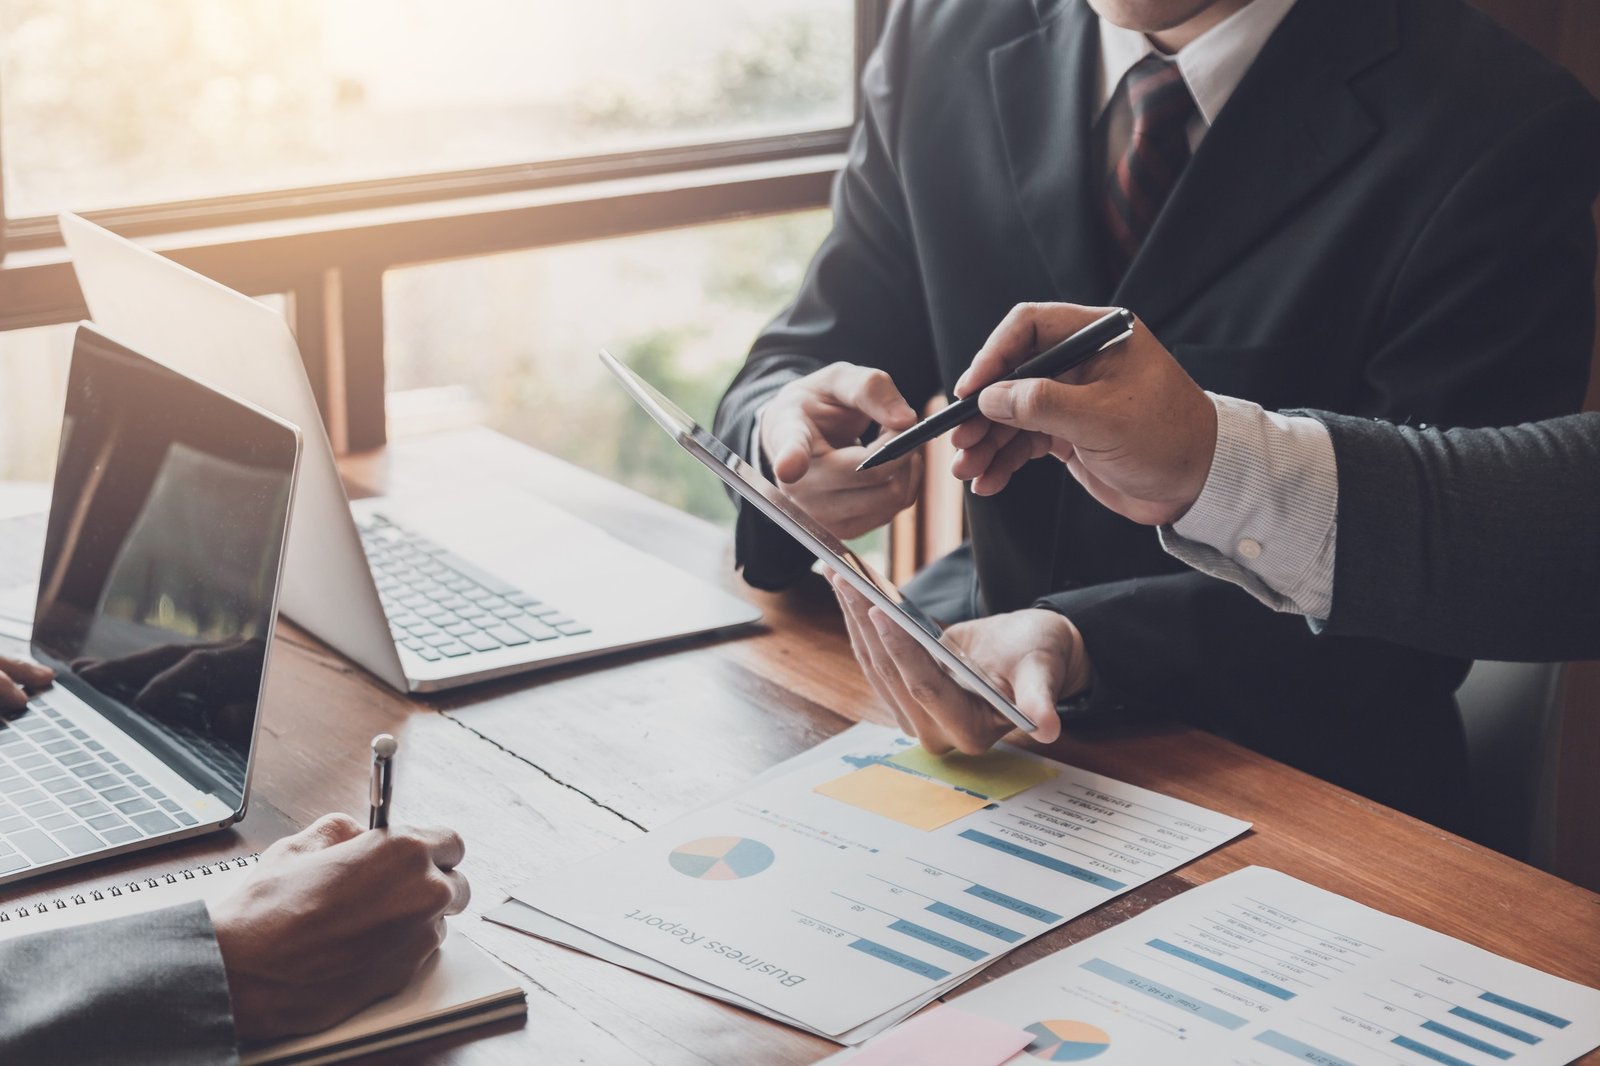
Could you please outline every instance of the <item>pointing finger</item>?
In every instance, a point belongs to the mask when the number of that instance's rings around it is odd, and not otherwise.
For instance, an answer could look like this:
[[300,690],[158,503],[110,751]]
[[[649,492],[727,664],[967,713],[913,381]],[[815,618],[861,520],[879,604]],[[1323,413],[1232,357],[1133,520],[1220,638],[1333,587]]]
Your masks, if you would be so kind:
[[846,364],[834,364],[828,386],[834,397],[841,403],[865,414],[881,425],[893,430],[906,429],[916,422],[916,414],[900,393],[890,376],[882,370]]
[[800,480],[810,469],[812,452],[818,437],[817,428],[798,404],[775,403],[762,412],[762,442],[775,475],[781,482],[791,484]]

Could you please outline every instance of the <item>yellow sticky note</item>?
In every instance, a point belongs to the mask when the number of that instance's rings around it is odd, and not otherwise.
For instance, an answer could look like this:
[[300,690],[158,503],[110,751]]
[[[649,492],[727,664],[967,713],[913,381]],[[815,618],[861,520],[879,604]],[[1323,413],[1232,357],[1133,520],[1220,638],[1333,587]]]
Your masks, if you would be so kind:
[[934,756],[918,745],[891,757],[888,761],[989,798],[993,800],[1003,800],[1051,779],[1057,774],[1058,768],[1050,762],[1000,750],[992,750],[976,757],[954,753],[943,756]]
[[881,764],[873,764],[814,787],[814,792],[924,831],[932,831],[988,805],[987,800]]

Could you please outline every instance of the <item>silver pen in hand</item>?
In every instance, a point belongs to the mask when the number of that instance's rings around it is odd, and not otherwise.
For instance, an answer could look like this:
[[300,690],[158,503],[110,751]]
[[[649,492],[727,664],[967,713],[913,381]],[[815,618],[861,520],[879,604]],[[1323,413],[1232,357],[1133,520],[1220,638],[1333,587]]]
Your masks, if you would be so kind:
[[398,748],[398,743],[392,735],[385,733],[375,736],[371,744],[373,758],[370,783],[370,808],[369,829],[383,829],[388,828],[393,786],[393,758]]

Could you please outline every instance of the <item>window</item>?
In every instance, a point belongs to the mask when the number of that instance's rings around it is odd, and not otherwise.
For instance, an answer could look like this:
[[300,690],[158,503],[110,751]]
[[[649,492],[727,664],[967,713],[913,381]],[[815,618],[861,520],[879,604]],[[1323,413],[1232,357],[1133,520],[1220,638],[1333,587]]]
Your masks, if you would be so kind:
[[[731,524],[734,509],[720,482],[680,449],[632,402],[597,361],[596,351],[605,346],[709,428],[716,404],[762,326],[789,301],[830,222],[827,211],[811,211],[606,241],[393,270],[385,276],[384,295],[390,436],[483,424],[710,521]],[[885,538],[881,531],[854,546],[876,566],[885,567]]]
[[733,509],[719,483],[661,433],[612,380],[595,356],[602,346],[629,364],[706,425],[759,329],[789,300],[828,224],[827,212],[816,211],[577,245],[394,270],[384,278],[390,433],[395,436],[457,425],[484,424],[712,521],[730,522]]
[[7,212],[12,218],[449,171],[848,125],[853,111],[855,5],[849,0],[407,0],[168,0],[157,4],[91,0],[0,0],[0,128]]
[[[40,355],[28,329],[72,322],[86,315],[52,213],[75,209],[240,291],[281,293],[337,448],[356,450],[381,445],[391,421],[399,432],[478,419],[543,445],[531,376],[569,346],[586,365],[602,342],[654,369],[703,416],[762,322],[789,294],[826,223],[822,211],[857,109],[856,82],[891,0],[349,0],[162,0],[157,5],[95,0],[0,0],[0,334],[0,394],[44,371],[21,367]],[[593,336],[583,331],[568,272],[659,312],[659,322],[621,312]],[[37,470],[49,446],[24,454],[13,442],[48,432],[44,407],[28,409],[0,430],[0,471]],[[664,470],[650,490],[709,516],[719,504]],[[652,475],[594,451],[572,457],[644,485]],[[461,295],[476,286],[492,298],[474,313]],[[564,379],[547,387],[552,394],[584,384]]]

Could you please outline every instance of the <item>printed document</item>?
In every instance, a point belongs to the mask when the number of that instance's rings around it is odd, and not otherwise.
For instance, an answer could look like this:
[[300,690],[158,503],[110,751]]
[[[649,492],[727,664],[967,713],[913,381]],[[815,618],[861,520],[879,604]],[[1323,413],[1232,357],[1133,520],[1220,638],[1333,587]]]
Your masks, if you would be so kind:
[[1270,869],[1252,866],[1184,893],[1108,930],[950,1001],[963,1011],[1032,1032],[1035,1039],[1011,1064],[1090,1061],[1099,1066],[1177,1062],[1226,1066],[1368,1066],[1558,1066],[1600,1045],[1600,993],[1346,899]]
[[914,1000],[927,998],[1028,940],[1231,839],[1249,825],[1203,808],[1005,746],[979,759],[933,760],[892,729],[858,725],[851,745],[823,758],[800,757],[786,773],[765,776],[744,790],[625,845],[522,887],[513,895],[533,909],[835,1038]]

